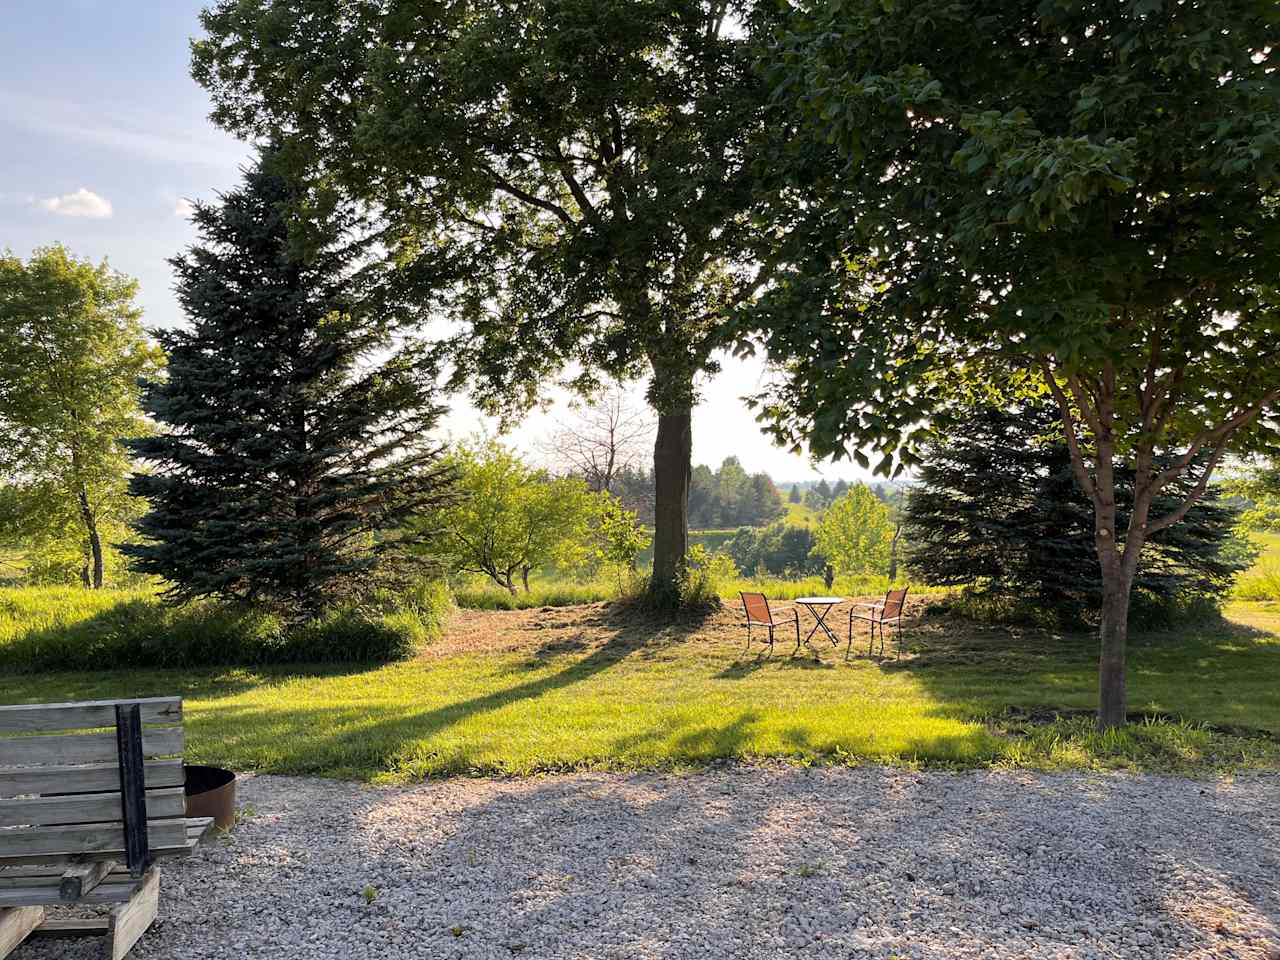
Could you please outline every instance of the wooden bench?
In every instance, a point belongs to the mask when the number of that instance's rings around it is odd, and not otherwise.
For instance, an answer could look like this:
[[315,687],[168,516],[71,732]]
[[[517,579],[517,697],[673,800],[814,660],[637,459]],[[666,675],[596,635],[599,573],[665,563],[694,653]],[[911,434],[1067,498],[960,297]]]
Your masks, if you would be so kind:
[[[190,855],[213,821],[185,818],[182,710],[180,697],[130,700],[0,706],[0,960],[29,936],[107,935],[105,956],[113,960],[124,957],[157,916],[160,859]],[[48,905],[117,904],[108,916],[89,920],[59,919],[45,916]]]

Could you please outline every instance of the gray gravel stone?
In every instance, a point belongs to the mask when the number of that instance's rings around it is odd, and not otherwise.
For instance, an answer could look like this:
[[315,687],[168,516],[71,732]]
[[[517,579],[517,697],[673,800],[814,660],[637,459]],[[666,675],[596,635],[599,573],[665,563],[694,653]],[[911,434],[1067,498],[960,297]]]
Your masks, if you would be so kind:
[[[137,960],[437,958],[672,958],[804,958],[950,960],[970,958],[1191,958],[1280,959],[1280,776],[1211,782],[1122,775],[1041,775],[1021,772],[917,773],[869,767],[849,770],[729,766],[693,775],[580,775],[504,781],[458,779],[406,788],[380,788],[323,780],[264,776],[241,779],[240,798],[255,810],[231,837],[208,842],[192,859],[164,868],[160,919],[134,950]],[[13,960],[79,960],[99,956],[93,940],[24,944]]]

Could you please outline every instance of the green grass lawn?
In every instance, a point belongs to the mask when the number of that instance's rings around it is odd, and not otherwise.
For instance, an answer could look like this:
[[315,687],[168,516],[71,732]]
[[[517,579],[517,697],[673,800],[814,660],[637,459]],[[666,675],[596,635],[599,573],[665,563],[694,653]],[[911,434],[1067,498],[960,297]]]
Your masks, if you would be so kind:
[[[799,762],[882,762],[944,766],[1125,767],[1196,773],[1280,766],[1280,607],[1237,603],[1228,622],[1134,639],[1131,664],[1131,709],[1166,718],[1164,722],[1138,722],[1122,734],[1096,735],[1083,713],[1095,702],[1095,648],[1091,638],[989,628],[929,617],[913,641],[914,655],[900,664],[862,659],[845,662],[828,649],[821,664],[777,654],[770,661],[742,655],[735,619],[727,610],[702,623],[662,627],[633,612],[600,614],[600,608],[572,608],[562,613],[468,613],[474,629],[523,632],[529,642],[496,652],[452,652],[449,642],[414,661],[380,668],[122,671],[6,677],[1,700],[19,702],[181,693],[188,702],[189,758],[240,769],[395,781],[450,774],[521,774],[577,768],[617,769],[681,767],[723,758],[783,758]],[[559,633],[541,631],[559,616]]]

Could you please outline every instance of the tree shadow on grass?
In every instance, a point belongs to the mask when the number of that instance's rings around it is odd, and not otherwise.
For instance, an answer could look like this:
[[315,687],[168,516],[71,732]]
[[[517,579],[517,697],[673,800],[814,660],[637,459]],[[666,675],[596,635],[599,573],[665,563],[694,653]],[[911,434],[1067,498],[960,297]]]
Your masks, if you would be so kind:
[[[370,770],[407,774],[476,772],[476,761],[459,748],[432,743],[454,727],[482,714],[495,712],[589,680],[630,658],[652,656],[662,648],[681,644],[698,631],[702,619],[685,617],[676,621],[620,616],[611,621],[602,642],[597,638],[588,654],[549,673],[425,710],[405,709],[400,701],[374,708],[360,701],[295,707],[278,703],[226,705],[193,719],[195,737],[232,737],[230,754],[268,758],[263,768],[276,772],[366,775]],[[558,664],[564,656],[534,656],[516,666],[517,674],[543,671]],[[415,745],[432,751],[426,755],[411,749]]]

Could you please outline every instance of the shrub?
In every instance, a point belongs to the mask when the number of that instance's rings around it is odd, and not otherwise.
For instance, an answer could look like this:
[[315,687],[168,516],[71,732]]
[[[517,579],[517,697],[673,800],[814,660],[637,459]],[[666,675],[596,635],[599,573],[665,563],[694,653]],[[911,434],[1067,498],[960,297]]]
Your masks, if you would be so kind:
[[1280,602],[1280,562],[1263,562],[1263,563],[1239,577],[1233,594],[1237,599],[1251,601],[1273,601]]
[[385,662],[407,659],[438,634],[449,602],[443,585],[423,585],[396,599],[383,596],[364,604],[334,608],[316,618],[292,622],[266,610],[204,600],[177,607],[164,605],[148,590],[91,592],[78,588],[17,588],[0,590],[0,669],[15,672],[152,667],[180,667],[298,663]]
[[678,576],[679,601],[682,607],[696,609],[719,606],[721,587],[736,579],[738,572],[730,557],[722,553],[710,553],[700,544],[695,544],[687,554]]

